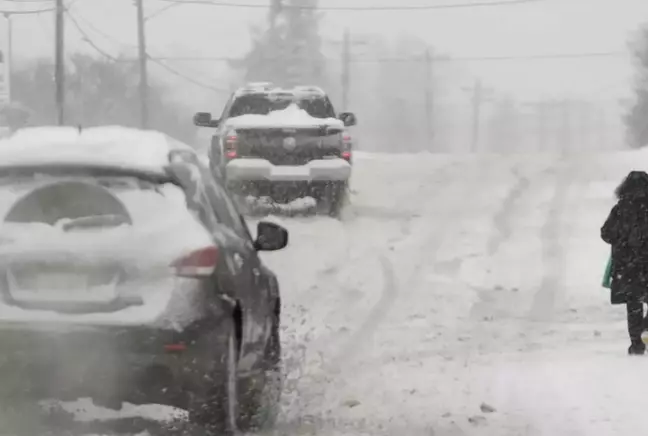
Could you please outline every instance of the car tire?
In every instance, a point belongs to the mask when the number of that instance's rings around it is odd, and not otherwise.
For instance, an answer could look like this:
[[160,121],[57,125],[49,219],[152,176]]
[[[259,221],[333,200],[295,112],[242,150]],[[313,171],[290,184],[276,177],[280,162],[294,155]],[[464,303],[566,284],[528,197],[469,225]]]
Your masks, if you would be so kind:
[[239,427],[242,431],[264,431],[271,430],[276,424],[281,408],[280,401],[283,388],[283,378],[280,335],[280,329],[278,317],[274,316],[272,323],[271,331],[264,354],[264,363],[262,373],[258,376],[242,380],[240,385],[241,401]]
[[[239,353],[233,319],[226,319],[218,331],[207,341],[208,347],[203,351],[203,357],[209,362],[207,371],[191,396],[188,409],[190,423],[203,428],[207,434],[232,435],[237,434],[237,419],[239,414],[238,395],[238,378],[237,369]],[[225,350],[214,357],[214,350]]]

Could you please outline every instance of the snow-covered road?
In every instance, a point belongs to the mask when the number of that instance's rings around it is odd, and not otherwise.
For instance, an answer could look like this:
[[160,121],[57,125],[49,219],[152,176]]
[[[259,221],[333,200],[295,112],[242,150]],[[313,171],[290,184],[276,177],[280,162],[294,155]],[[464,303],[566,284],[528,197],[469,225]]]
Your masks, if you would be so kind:
[[289,249],[263,256],[280,277],[283,294],[284,345],[289,373],[284,412],[277,435],[356,436],[360,435],[593,436],[637,434],[645,428],[643,394],[648,391],[648,381],[642,379],[648,360],[626,357],[625,310],[608,305],[608,294],[599,285],[608,250],[598,237],[599,228],[613,202],[612,190],[626,172],[648,156],[630,152],[598,155],[442,156],[436,155],[396,156],[359,154],[355,164],[352,203],[342,221],[322,217],[278,218],[292,232]]
[[[612,308],[599,284],[607,252],[597,233],[612,201],[613,188],[641,156],[630,152],[612,155],[451,157],[428,155],[396,157],[363,155],[356,163],[353,204],[342,223],[322,218],[283,221],[291,231],[291,249],[266,256],[267,262],[281,275],[285,301],[286,347],[294,358],[290,363],[293,377],[300,377],[289,385],[292,396],[280,434],[356,435],[400,434],[415,435],[624,435],[644,428],[642,394],[648,386],[640,377],[646,361],[625,356],[624,308]],[[483,402],[497,410],[488,414],[479,409]]]

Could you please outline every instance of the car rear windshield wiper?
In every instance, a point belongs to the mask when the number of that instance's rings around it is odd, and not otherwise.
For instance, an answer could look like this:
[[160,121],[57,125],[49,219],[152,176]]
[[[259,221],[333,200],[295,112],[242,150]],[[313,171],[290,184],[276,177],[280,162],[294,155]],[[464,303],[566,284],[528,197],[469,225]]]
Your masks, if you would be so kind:
[[61,226],[63,230],[67,232],[76,229],[100,228],[109,227],[117,227],[124,224],[132,224],[130,218],[120,214],[115,215],[104,215],[88,216],[65,220]]

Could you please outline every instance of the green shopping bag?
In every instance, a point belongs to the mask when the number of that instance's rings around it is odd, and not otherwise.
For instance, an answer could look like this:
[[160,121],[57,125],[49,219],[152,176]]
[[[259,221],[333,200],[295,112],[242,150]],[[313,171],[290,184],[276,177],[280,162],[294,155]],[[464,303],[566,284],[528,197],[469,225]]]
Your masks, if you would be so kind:
[[607,264],[605,270],[602,282],[602,286],[607,289],[611,289],[612,276],[611,272],[612,266],[612,258],[613,257],[609,256]]

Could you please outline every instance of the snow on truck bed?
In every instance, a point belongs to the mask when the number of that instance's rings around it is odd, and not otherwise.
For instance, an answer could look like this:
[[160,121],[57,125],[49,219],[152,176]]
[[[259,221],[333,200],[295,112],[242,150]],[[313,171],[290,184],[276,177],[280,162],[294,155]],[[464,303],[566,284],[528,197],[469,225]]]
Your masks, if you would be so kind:
[[231,118],[226,121],[226,125],[235,128],[254,128],[289,127],[297,128],[326,126],[343,129],[344,125],[342,121],[335,118],[319,118],[313,117],[295,104],[293,104],[282,110],[273,111],[266,115],[249,114]]

